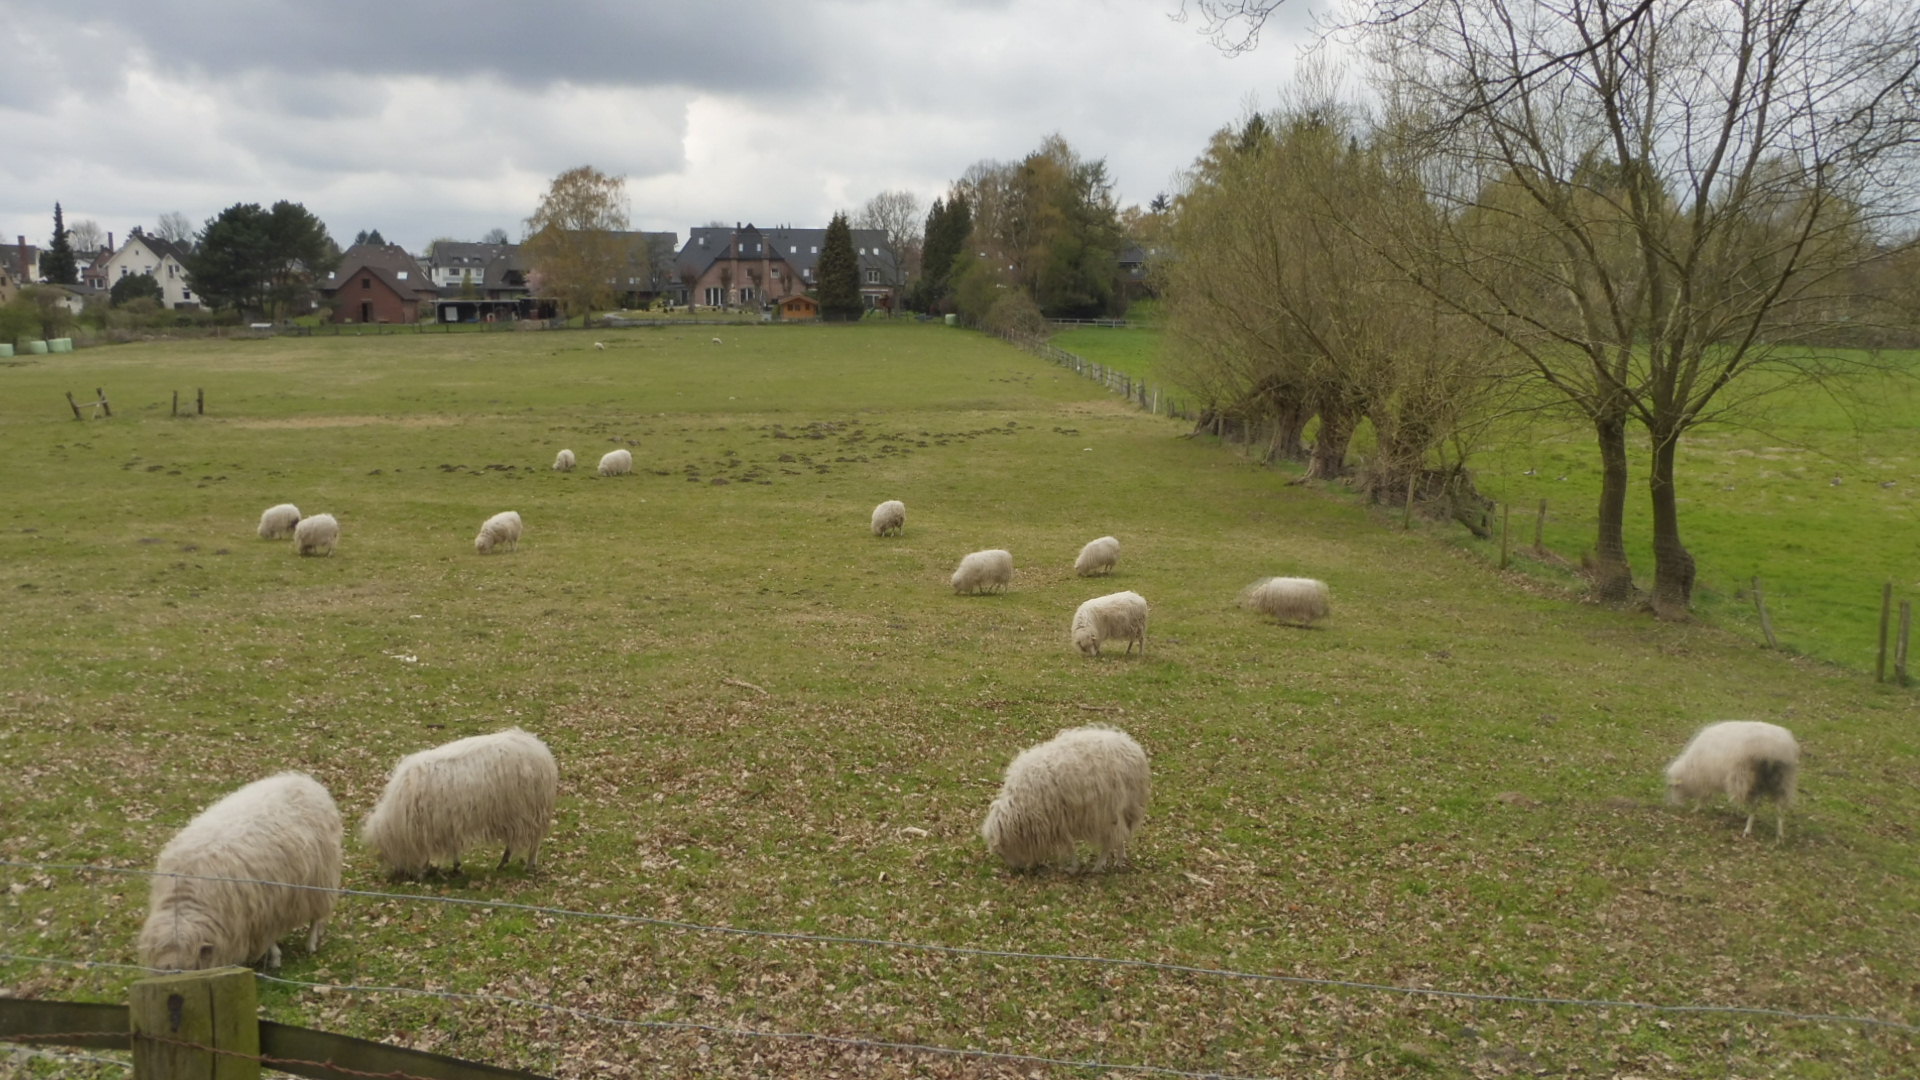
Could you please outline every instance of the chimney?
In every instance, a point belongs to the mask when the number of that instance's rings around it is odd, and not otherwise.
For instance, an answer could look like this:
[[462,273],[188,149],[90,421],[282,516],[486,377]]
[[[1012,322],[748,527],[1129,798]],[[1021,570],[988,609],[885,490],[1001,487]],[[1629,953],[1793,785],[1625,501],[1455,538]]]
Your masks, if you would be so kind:
[[107,234],[105,252],[110,254],[116,250],[114,243],[114,235],[110,230]]
[[34,283],[31,264],[29,260],[29,247],[23,234],[17,236],[18,260],[17,268],[20,276],[20,281],[22,285]]

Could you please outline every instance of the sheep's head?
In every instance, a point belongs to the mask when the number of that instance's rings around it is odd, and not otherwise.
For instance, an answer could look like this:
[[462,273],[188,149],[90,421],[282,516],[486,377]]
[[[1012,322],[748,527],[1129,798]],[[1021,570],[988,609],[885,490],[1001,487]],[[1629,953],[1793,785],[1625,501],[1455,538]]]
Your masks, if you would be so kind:
[[475,546],[476,552],[483,555],[490,552],[494,543],[492,535],[489,531],[484,530],[475,537]]
[[1099,635],[1091,625],[1076,623],[1072,631],[1072,641],[1082,654],[1088,656],[1095,656],[1099,654]]

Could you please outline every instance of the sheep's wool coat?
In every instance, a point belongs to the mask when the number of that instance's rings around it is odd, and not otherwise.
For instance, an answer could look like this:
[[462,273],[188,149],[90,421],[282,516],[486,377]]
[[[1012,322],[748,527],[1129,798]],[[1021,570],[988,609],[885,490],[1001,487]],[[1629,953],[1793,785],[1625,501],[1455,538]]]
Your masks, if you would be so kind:
[[299,521],[293,532],[295,549],[298,555],[331,555],[339,539],[340,526],[331,514],[320,514]]
[[624,448],[607,452],[601,459],[598,466],[598,471],[601,476],[610,476],[629,474],[632,468],[632,453]]
[[1137,643],[1143,655],[1150,608],[1144,598],[1133,591],[1124,591],[1090,599],[1079,606],[1073,618],[1070,633],[1072,642],[1084,655],[1098,656],[1101,642],[1111,640],[1126,640],[1129,655]]
[[898,500],[887,500],[874,508],[871,518],[871,530],[874,536],[898,535],[903,532],[906,513],[904,503]]
[[990,850],[1015,870],[1050,864],[1077,868],[1077,847],[1083,843],[1095,852],[1093,870],[1124,859],[1128,842],[1143,821],[1150,792],[1149,764],[1145,751],[1126,733],[1102,725],[1064,730],[1050,741],[1025,749],[1008,765],[999,795],[993,801],[980,830]]
[[501,865],[518,852],[532,869],[537,865],[538,848],[550,825],[557,795],[558,771],[552,754],[539,738],[516,727],[500,732],[461,739],[404,757],[395,767],[379,800],[362,824],[362,839],[396,872],[417,876],[440,862],[458,867],[460,855],[473,846],[498,844],[505,847]]
[[1330,591],[1324,582],[1309,578],[1271,577],[1255,583],[1243,592],[1242,603],[1256,612],[1272,616],[1281,621],[1307,625],[1328,615],[1330,608]]
[[294,504],[284,503],[271,507],[262,513],[258,528],[259,538],[269,540],[290,538],[301,519],[300,511]]
[[278,966],[278,939],[299,926],[309,925],[308,950],[316,949],[341,883],[343,825],[336,805],[324,787],[305,773],[286,772],[245,785],[204,810],[175,835],[160,852],[156,865],[158,875],[197,875],[186,877],[157,876],[152,879],[149,914],[137,941],[141,964],[154,968],[192,970],[264,961]]
[[1773,801],[1777,806],[1776,833],[1784,834],[1784,810],[1796,797],[1800,749],[1795,737],[1785,728],[1763,721],[1728,721],[1708,725],[1699,731],[1666,770],[1669,798],[1675,802],[1704,799],[1720,794],[1749,810],[1746,829],[1750,834],[1755,806],[1762,801]]
[[1080,576],[1092,576],[1110,573],[1116,565],[1120,550],[1119,540],[1111,536],[1104,536],[1086,543],[1075,560],[1075,573]]
[[476,552],[486,554],[498,549],[515,550],[523,532],[523,521],[516,511],[504,511],[486,519],[475,539]]
[[1014,570],[1012,558],[1007,550],[991,549],[971,553],[964,557],[951,577],[951,585],[956,593],[977,593],[995,590],[1004,590],[1010,586]]
[[570,472],[575,468],[576,460],[574,452],[570,449],[562,449],[557,454],[552,467],[554,471]]

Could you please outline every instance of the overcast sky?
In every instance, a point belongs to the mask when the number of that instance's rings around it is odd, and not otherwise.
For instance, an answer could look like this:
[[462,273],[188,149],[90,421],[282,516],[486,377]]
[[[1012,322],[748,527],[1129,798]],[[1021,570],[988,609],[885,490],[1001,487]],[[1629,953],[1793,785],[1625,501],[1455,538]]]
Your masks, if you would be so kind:
[[1308,0],[1289,0],[1255,52],[1230,59],[1175,14],[1180,0],[772,0],[538,3],[221,0],[0,1],[0,242],[48,243],[56,200],[70,224],[88,218],[120,238],[174,210],[198,225],[232,203],[295,200],[320,217],[343,245],[366,228],[417,252],[436,236],[475,241],[496,225],[516,238],[554,175],[583,163],[626,177],[633,227],[679,232],[712,221],[818,226],[883,190],[907,188],[927,204],[979,159],[1018,160],[1056,130],[1085,158],[1105,158],[1121,204],[1146,203],[1195,158],[1212,132],[1256,103],[1269,107],[1301,59]]

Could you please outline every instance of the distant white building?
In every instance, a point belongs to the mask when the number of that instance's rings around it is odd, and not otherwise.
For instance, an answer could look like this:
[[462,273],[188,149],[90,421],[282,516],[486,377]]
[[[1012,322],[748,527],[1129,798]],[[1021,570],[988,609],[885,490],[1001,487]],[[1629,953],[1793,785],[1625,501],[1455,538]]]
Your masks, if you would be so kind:
[[152,276],[162,289],[162,306],[169,308],[198,308],[200,303],[188,286],[185,262],[187,252],[178,245],[160,238],[146,235],[136,226],[122,247],[108,258],[103,266],[105,286],[109,289],[122,278],[144,273]]

